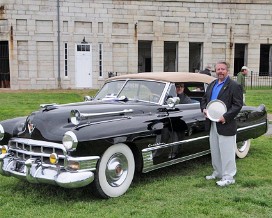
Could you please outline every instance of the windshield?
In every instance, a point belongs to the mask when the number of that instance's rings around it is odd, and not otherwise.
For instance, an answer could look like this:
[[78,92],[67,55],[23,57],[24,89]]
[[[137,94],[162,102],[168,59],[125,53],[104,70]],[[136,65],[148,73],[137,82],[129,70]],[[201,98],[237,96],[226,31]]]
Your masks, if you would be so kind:
[[135,100],[146,101],[150,102],[159,103],[161,97],[164,89],[165,87],[165,83],[153,81],[133,80],[129,80],[118,96],[119,97],[124,96],[128,98],[130,100]]
[[116,98],[120,91],[124,85],[126,81],[127,80],[119,80],[117,81],[112,81],[105,84],[104,85],[100,90],[97,95],[96,94],[95,100],[101,100],[105,98]]
[[148,102],[159,103],[160,100],[164,89],[165,87],[165,83],[161,82],[152,81],[136,80],[118,80],[116,81],[111,81],[105,84],[98,93],[95,98],[95,100],[101,100],[114,99],[122,97],[126,97],[129,100],[146,101]]

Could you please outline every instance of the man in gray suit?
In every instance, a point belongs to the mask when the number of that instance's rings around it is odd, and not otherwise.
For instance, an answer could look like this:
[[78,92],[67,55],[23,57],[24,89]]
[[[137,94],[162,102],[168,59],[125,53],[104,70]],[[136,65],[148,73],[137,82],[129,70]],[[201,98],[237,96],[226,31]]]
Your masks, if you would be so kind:
[[[217,178],[222,179],[216,182],[218,186],[225,186],[236,183],[234,177],[236,173],[236,163],[235,159],[236,141],[237,126],[235,118],[240,111],[243,105],[243,94],[241,86],[231,79],[230,79],[229,75],[228,64],[225,62],[218,62],[215,67],[216,73],[218,79],[212,82],[207,88],[206,92],[201,101],[200,107],[206,117],[206,127],[210,132],[210,143],[212,162],[213,169],[213,173],[205,178],[208,180]],[[222,115],[217,122],[212,121],[207,118],[207,112],[206,107],[209,102],[216,99],[221,100],[226,106],[227,112]]]

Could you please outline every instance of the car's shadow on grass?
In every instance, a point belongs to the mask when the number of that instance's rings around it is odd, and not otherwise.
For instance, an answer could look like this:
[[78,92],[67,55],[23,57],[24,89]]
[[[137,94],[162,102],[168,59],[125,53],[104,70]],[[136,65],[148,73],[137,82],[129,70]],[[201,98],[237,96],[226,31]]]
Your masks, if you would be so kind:
[[[96,197],[93,193],[90,185],[85,187],[73,189],[68,189],[57,186],[45,184],[32,184],[26,181],[18,180],[12,178],[13,182],[6,185],[6,192],[16,193],[16,195],[29,196],[37,201],[41,201],[42,202],[46,201],[67,202],[75,202],[82,201],[87,202],[101,200],[100,198]],[[136,174],[129,190],[127,191],[134,191],[132,189],[136,189],[144,185],[152,184],[155,181],[166,180],[164,179],[179,176],[192,176],[198,173],[200,177],[203,172],[210,164],[210,155],[206,155],[198,158],[160,169],[143,174]]]

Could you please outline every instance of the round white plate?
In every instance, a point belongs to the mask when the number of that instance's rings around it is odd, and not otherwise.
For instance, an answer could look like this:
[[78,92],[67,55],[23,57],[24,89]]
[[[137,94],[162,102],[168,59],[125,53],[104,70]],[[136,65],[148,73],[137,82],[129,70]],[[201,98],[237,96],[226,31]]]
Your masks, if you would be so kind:
[[212,121],[218,122],[219,118],[225,113],[227,112],[227,108],[225,104],[221,100],[215,99],[217,100],[210,101],[207,106],[206,108],[207,110],[207,117]]

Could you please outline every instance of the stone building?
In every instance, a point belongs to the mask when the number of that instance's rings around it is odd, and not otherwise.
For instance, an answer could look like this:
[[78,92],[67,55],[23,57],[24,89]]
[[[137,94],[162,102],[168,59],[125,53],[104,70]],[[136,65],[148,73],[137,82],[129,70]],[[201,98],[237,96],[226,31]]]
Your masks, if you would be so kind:
[[165,71],[182,71],[196,72],[203,69],[208,64],[213,64],[220,60],[225,60],[229,62],[231,71],[235,76],[243,65],[247,65],[252,71],[271,75],[272,69],[272,0],[147,0],[0,0],[0,88],[20,89],[99,88],[110,75],[142,72]]

